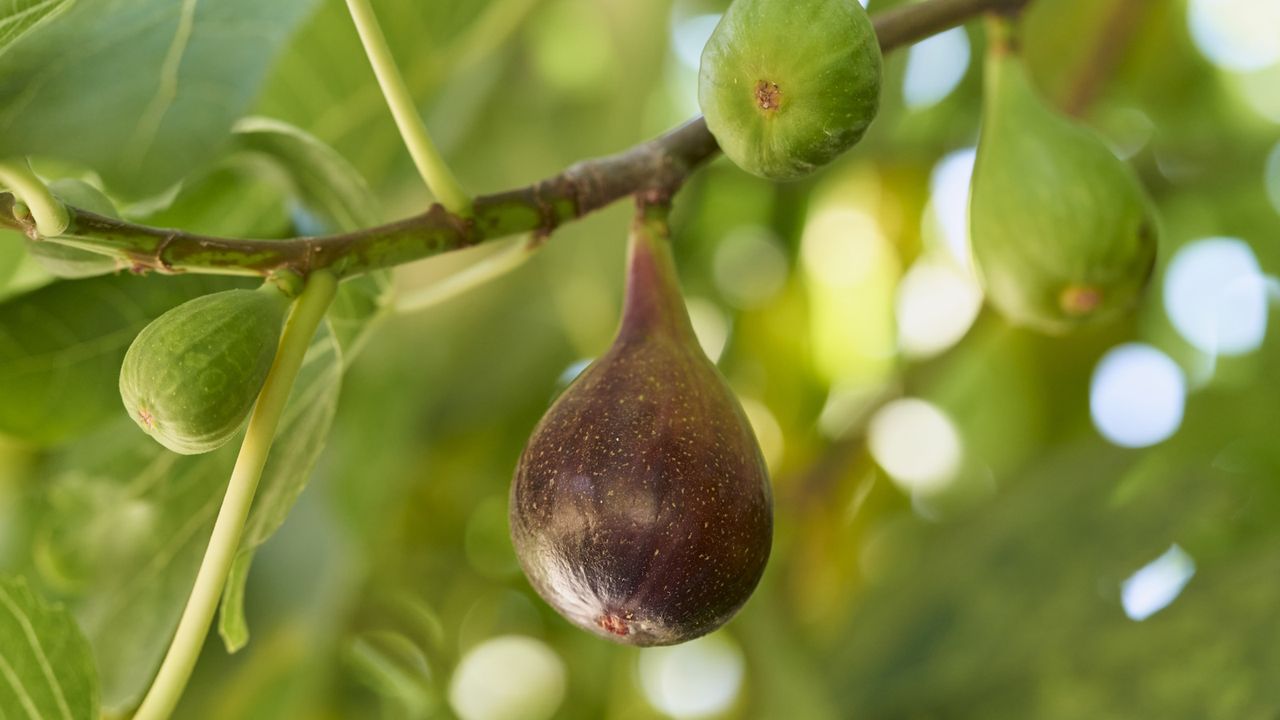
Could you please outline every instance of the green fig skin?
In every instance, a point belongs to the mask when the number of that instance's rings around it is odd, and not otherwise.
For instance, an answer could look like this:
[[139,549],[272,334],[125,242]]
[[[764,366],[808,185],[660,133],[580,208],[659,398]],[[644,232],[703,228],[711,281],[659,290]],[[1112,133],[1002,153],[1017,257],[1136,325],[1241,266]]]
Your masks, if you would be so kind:
[[182,454],[200,454],[219,448],[235,436],[247,419],[274,360],[290,300],[270,283],[256,290],[230,290],[196,298],[168,311],[144,328],[126,352],[120,375],[120,394],[130,417],[146,432],[170,450]]
[[1138,302],[1154,267],[1158,242],[1158,224],[1152,207],[1132,169],[1110,151],[1099,136],[1051,111],[1036,92],[1018,55],[997,41],[989,54],[985,71],[984,119],[971,187],[970,230],[972,259],[990,302],[1009,322],[1049,334],[1061,334],[1120,316]]
[[749,597],[763,573],[772,541],[772,498],[767,472],[754,433],[727,383],[699,347],[681,298],[667,240],[632,234],[625,312],[614,344],[566,389],[536,427],[519,461],[510,496],[510,532],[523,570],[537,592],[570,622],[609,640],[637,646],[668,645],[702,636],[726,623]]
[[727,156],[742,169],[763,178],[786,181],[802,178],[830,162],[857,143],[878,111],[882,69],[881,51],[872,25],[858,0],[735,0],[714,30],[702,53],[698,96],[708,127]]

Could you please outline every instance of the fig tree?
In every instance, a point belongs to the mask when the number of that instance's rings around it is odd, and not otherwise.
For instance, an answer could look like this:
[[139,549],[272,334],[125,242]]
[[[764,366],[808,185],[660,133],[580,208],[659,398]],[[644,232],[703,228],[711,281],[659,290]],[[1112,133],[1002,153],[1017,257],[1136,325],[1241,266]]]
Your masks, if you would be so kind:
[[766,469],[755,436],[728,384],[701,350],[684,307],[665,233],[638,228],[631,236],[626,299],[620,327],[612,346],[568,387],[537,425],[518,463],[510,498],[510,531],[521,565],[537,592],[571,622],[605,638],[633,645],[664,645],[690,640],[720,627],[742,606],[760,579],[770,550],[772,533],[771,492]]

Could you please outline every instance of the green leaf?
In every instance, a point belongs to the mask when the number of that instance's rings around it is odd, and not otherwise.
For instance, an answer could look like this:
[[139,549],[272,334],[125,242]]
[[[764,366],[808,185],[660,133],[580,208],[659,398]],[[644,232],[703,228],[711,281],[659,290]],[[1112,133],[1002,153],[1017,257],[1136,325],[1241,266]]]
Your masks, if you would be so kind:
[[[282,121],[261,117],[249,117],[236,124],[235,146],[240,152],[254,154],[266,162],[274,163],[287,183],[287,190],[298,207],[298,223],[305,232],[316,233],[353,231],[375,225],[382,217],[377,198],[355,168],[333,149],[305,131]],[[351,362],[372,329],[375,321],[388,306],[392,277],[386,270],[361,276],[343,282],[328,315],[330,325],[341,346],[347,362]]]
[[353,675],[377,694],[385,705],[396,709],[386,714],[415,718],[428,718],[439,702],[433,685],[431,669],[426,654],[411,639],[400,633],[392,631],[365,632],[351,639],[345,651],[345,659]]
[[0,55],[0,156],[36,154],[83,163],[97,171],[112,190],[132,198],[157,193],[215,158],[226,141],[232,123],[250,107],[278,50],[312,7],[312,0],[222,0],[215,2],[192,0],[102,0],[76,3],[53,21],[31,26]]
[[168,204],[161,209],[142,215],[135,215],[135,219],[150,226],[179,228],[188,232],[218,236],[262,238],[281,237],[288,234],[290,226],[286,205],[288,196],[281,190],[277,168],[242,153],[232,153],[208,171],[186,181]]
[[249,631],[244,609],[245,588],[255,552],[251,549],[238,551],[228,576],[221,601],[218,630],[228,652],[234,654],[245,646],[249,639]]
[[51,605],[36,595],[21,577],[0,577],[0,717],[60,720],[95,720],[98,716],[98,692],[96,672],[87,641],[69,612],[61,606]]
[[247,117],[235,124],[234,146],[243,152],[258,153],[278,164],[287,176],[293,198],[330,231],[351,231],[376,224],[381,216],[378,200],[362,177],[341,155],[318,139],[285,122],[263,117]]
[[38,444],[55,444],[90,429],[123,412],[118,390],[118,375],[123,356],[133,338],[146,324],[170,308],[193,297],[223,289],[246,286],[243,280],[195,276],[147,278],[124,275],[58,282],[0,303],[0,399],[0,431]]
[[360,276],[344,281],[340,286],[328,314],[328,323],[342,348],[345,361],[349,365],[358,354],[376,326],[376,321],[389,311],[392,283],[390,272],[380,271]]
[[247,520],[241,547],[252,547],[266,541],[281,525],[304,488],[318,460],[334,418],[340,393],[343,365],[340,348],[331,332],[323,328],[310,346],[286,407]]
[[4,9],[0,11],[0,55],[25,35],[42,24],[53,20],[74,4],[76,0],[11,0]]
[[149,685],[189,595],[218,510],[235,451],[232,447],[202,456],[181,456],[170,452],[132,427],[132,420],[125,418],[82,440],[56,458],[46,475],[47,488],[33,550],[42,579],[71,596],[69,601],[92,646],[101,673],[103,706],[115,713],[133,707]]
[[25,259],[24,238],[18,233],[7,230],[0,230],[0,291],[7,287]]
[[[111,710],[130,708],[146,689],[168,643],[198,570],[238,447],[236,441],[215,452],[197,456],[181,456],[168,451],[132,427],[132,422],[122,416],[121,420],[80,441],[58,456],[47,471],[47,493],[34,553],[43,580],[74,598],[73,606],[90,639],[102,673],[104,704]],[[342,364],[335,339],[324,328],[313,341],[289,401],[262,480],[242,548],[248,553],[277,527],[309,477],[329,429],[338,395]],[[240,604],[225,605],[222,624],[244,622]],[[244,558],[245,566],[231,578],[242,587],[227,586],[233,601],[242,590],[249,560]]]
[[234,567],[224,590],[219,622],[219,631],[229,652],[236,652],[247,642],[249,633],[243,607],[244,589],[254,551],[272,535],[283,523],[309,481],[324,446],[337,409],[343,369],[341,350],[333,333],[326,329],[319,333],[309,349],[287,405],[254,499]]

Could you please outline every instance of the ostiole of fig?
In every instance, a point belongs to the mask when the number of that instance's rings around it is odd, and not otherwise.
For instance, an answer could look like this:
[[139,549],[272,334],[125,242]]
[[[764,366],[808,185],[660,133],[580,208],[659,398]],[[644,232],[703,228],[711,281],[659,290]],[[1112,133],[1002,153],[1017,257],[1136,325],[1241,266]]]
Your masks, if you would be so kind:
[[700,348],[681,298],[664,218],[638,218],[630,237],[626,296],[620,328],[611,347],[570,385],[538,423],[518,463],[510,495],[510,533],[524,572],[537,592],[565,618],[592,633],[619,642],[641,646],[674,644],[702,636],[726,623],[749,597],[763,573],[772,541],[772,496],[766,467],[751,427],[728,384]]
[[727,9],[705,45],[700,62],[698,99],[709,129],[728,158],[745,171],[769,179],[783,181],[800,179],[836,159],[860,140],[878,111],[882,74],[881,53],[871,21],[858,0],[735,0]]

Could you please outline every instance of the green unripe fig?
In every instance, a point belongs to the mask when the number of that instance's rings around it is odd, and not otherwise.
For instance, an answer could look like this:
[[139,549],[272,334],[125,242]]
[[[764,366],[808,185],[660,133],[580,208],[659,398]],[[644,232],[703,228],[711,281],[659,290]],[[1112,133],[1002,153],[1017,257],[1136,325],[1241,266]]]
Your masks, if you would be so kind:
[[245,423],[274,360],[289,301],[271,282],[256,290],[230,290],[197,298],[170,310],[144,328],[127,350],[120,373],[120,393],[129,414],[140,427],[167,448],[180,454],[197,454],[214,450],[229,441]]
[[882,60],[877,38],[867,15],[857,0],[735,0],[714,30],[702,53],[698,96],[708,127],[727,156],[742,169],[767,179],[795,180],[826,164],[853,146],[861,137],[878,111]]
[[727,383],[700,349],[681,298],[667,238],[640,232],[632,234],[626,300],[621,326],[612,346],[568,387],[538,424],[520,458],[510,492],[510,531],[523,570],[537,592],[573,624],[610,640],[640,646],[675,644],[706,634],[725,623],[748,598],[761,577],[772,543],[772,500],[767,471],[751,427]]
[[1099,136],[1050,110],[1037,93],[1017,52],[1000,39],[1005,26],[994,23],[995,36],[985,68],[984,118],[971,187],[970,221],[972,258],[990,302],[1010,322],[1054,335],[1117,316],[1137,303],[1153,269],[1157,246],[1158,225],[1150,203],[1132,170],[1112,153]]
[[[27,240],[27,249],[45,270],[58,277],[73,279],[91,277],[110,273],[119,269],[116,260],[105,255],[43,240],[33,241]],[[118,219],[118,213],[111,200],[97,188],[84,181],[72,177],[51,181],[49,188],[55,196],[65,204],[100,215]]]

